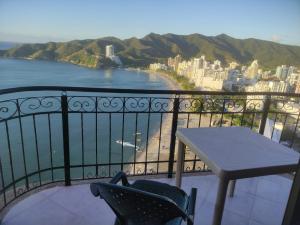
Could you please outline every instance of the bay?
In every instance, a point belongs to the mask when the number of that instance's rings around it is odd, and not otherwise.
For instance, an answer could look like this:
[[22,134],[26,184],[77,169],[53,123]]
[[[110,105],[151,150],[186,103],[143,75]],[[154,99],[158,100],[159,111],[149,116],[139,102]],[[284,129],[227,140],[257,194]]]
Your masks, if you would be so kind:
[[[125,163],[123,169],[135,160],[136,148],[120,144],[120,140],[137,146],[141,150],[146,151],[148,141],[159,128],[161,118],[159,114],[137,113],[125,113],[124,117],[122,112],[90,114],[80,113],[69,114],[69,128],[71,175],[72,179],[80,179],[98,176],[111,176],[122,168],[121,164]],[[11,184],[13,180],[20,179],[18,186],[22,186],[27,178],[29,183],[35,183],[40,181],[44,183],[63,179],[64,174],[63,165],[63,148],[61,115],[57,113],[32,116],[26,116],[21,119],[14,119],[0,122],[0,154],[3,169],[7,175],[4,179],[5,186]],[[11,59],[0,59],[0,89],[33,86],[67,86],[113,88],[142,89],[169,89],[167,82],[156,75],[122,69],[116,69],[98,70],[85,68],[70,64],[57,62]],[[150,95],[114,94],[96,94],[102,98],[104,105],[113,99],[118,107],[122,106],[122,98],[127,97],[132,97],[130,107],[145,107],[137,104],[138,99],[146,105]],[[49,95],[48,91],[41,93],[20,93],[1,96],[1,100],[29,97],[36,95]],[[24,106],[37,103],[31,100],[30,104],[25,100]],[[95,164],[104,165],[99,167],[97,172]],[[12,157],[12,168],[10,158],[10,150]],[[9,140],[6,138],[8,129]],[[76,103],[72,106],[76,109]]]
[[158,76],[136,71],[130,71],[122,69],[113,69],[99,70],[86,68],[66,63],[53,62],[49,61],[12,59],[0,59],[0,89],[6,88],[26,86],[48,85],[63,86],[97,87],[106,88],[118,88],[141,89],[167,89],[169,88],[166,82]]

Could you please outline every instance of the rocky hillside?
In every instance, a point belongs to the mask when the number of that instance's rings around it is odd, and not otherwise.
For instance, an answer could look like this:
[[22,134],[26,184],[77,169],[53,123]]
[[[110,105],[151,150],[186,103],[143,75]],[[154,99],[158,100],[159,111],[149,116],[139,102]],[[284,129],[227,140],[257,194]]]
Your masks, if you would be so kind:
[[112,44],[115,48],[115,52],[120,58],[125,66],[142,67],[154,62],[166,62],[167,57],[173,57],[179,53],[186,59],[203,55],[209,60],[220,59],[224,64],[233,61],[243,64],[249,64],[252,60],[257,59],[262,67],[270,69],[274,69],[277,65],[285,64],[290,65],[300,66],[300,46],[291,46],[252,38],[248,39],[236,39],[224,34],[216,36],[205,36],[200,34],[182,35],[168,34],[162,35],[152,33],[140,39],[132,38],[123,40],[113,37],[107,37],[98,39],[78,40],[67,42],[51,42],[43,44],[25,44],[6,50],[0,50],[0,56],[5,57],[52,60],[68,62],[79,65],[94,68],[111,67],[116,65],[110,60],[105,58],[105,46]]

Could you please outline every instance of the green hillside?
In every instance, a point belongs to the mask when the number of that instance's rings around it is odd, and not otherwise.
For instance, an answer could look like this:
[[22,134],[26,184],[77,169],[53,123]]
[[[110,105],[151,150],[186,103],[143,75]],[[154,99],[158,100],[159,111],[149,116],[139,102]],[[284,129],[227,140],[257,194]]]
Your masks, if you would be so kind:
[[113,37],[107,37],[98,39],[78,40],[57,43],[51,42],[44,44],[26,44],[10,49],[0,51],[0,56],[5,57],[39,59],[70,62],[79,65],[93,68],[110,67],[116,65],[105,57],[105,46],[110,44],[114,45],[116,54],[119,56],[125,66],[142,67],[154,62],[166,62],[167,57],[173,57],[179,53],[186,59],[203,55],[209,60],[219,59],[224,63],[228,63],[234,60],[242,64],[249,64],[252,60],[257,59],[263,68],[273,69],[278,65],[282,64],[300,66],[300,46],[291,46],[252,38],[248,39],[236,39],[224,34],[216,36],[206,36],[198,34],[184,35],[167,34],[163,35],[152,33],[140,39],[132,38],[123,40]]

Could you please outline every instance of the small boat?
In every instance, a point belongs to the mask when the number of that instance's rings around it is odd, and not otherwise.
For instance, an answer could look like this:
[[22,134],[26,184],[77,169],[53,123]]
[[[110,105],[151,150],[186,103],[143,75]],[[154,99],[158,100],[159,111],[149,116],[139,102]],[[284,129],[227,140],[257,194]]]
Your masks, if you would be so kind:
[[139,146],[134,146],[136,145],[129,143],[131,142],[127,142],[123,141],[122,143],[122,140],[116,140],[116,144],[117,143],[122,145],[123,143],[123,146],[135,148],[137,150],[135,151],[140,151],[140,150]]

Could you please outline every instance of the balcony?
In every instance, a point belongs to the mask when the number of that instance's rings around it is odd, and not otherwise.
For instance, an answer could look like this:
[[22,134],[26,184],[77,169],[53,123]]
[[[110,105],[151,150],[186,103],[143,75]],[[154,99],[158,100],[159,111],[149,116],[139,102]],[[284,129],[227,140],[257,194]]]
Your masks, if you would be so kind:
[[[175,132],[178,127],[245,126],[297,151],[300,149],[299,129],[300,95],[269,93],[240,93],[181,91],[164,91],[109,89],[64,87],[30,87],[0,90],[0,155],[1,187],[0,198],[1,216],[4,224],[35,224],[51,222],[51,224],[96,224],[104,221],[112,225],[112,213],[102,201],[93,197],[89,192],[87,183],[96,179],[108,179],[122,169],[133,179],[154,179],[169,183],[174,183],[173,175],[175,171],[177,148]],[[292,181],[287,175],[246,179],[238,181],[236,196],[226,203],[223,224],[281,224],[282,219],[289,194]],[[182,188],[199,187],[196,212],[196,224],[210,224],[217,185],[216,178],[205,164],[188,149],[186,149],[184,169],[185,173]]]
[[[4,225],[33,224],[41,224],[48,225],[59,224],[66,225],[70,224],[77,225],[110,224],[114,224],[114,214],[104,201],[91,195],[88,184],[80,184],[67,187],[58,186],[40,192],[31,196],[20,202],[9,211],[3,221]],[[239,225],[243,224],[260,225],[280,225],[283,217],[285,208],[291,185],[291,180],[281,176],[269,176],[265,177],[247,179],[238,181],[235,196],[227,200],[222,224],[227,225]],[[217,177],[210,175],[205,176],[186,176],[183,180],[183,189],[189,192],[191,187],[196,187],[199,191],[197,200],[195,224],[207,225],[211,225],[215,200],[217,191]],[[159,181],[174,184],[174,179],[164,178],[155,178]]]

